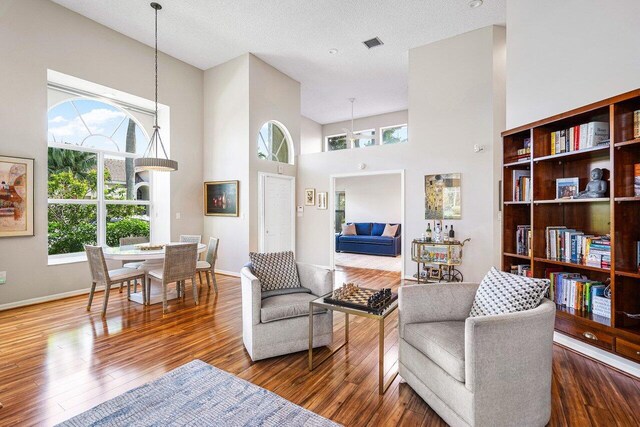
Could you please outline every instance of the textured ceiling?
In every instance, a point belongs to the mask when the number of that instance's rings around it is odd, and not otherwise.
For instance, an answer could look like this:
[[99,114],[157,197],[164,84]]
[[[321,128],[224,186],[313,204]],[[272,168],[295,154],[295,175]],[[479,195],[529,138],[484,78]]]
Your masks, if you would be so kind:
[[[159,15],[159,47],[161,51],[202,69],[208,69],[249,51],[302,84],[302,114],[320,123],[340,121],[350,118],[349,97],[356,97],[355,115],[359,117],[407,109],[408,49],[419,46],[493,24],[505,24],[506,0],[485,0],[483,6],[472,10],[468,5],[468,0],[177,0],[159,0],[163,8]],[[59,4],[145,44],[153,46],[153,11],[149,6],[149,0],[111,0],[107,1],[53,0]],[[361,42],[376,36],[380,37],[384,45],[368,51]],[[327,53],[333,47],[340,52],[334,55]]]

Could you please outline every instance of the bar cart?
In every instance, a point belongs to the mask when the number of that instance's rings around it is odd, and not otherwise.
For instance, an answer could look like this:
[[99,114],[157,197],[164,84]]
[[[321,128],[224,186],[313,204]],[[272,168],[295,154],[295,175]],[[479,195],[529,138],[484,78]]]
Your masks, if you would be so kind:
[[468,238],[461,242],[457,241],[447,242],[436,242],[424,239],[414,239],[412,242],[412,260],[417,263],[417,272],[414,276],[420,284],[423,279],[425,283],[430,282],[462,282],[464,278],[462,272],[455,267],[462,264],[462,249],[466,242],[471,240]]

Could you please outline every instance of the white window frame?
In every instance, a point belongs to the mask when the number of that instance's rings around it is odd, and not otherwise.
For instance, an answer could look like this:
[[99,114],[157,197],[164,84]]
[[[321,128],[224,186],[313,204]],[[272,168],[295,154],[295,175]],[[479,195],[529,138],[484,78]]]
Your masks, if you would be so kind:
[[[289,131],[287,127],[282,123],[278,121],[274,120],[269,120],[262,124],[258,132],[258,146],[261,138],[263,143],[267,150],[269,155],[277,157],[282,147],[283,142],[287,144],[288,150],[288,162],[281,162],[272,158],[262,159],[258,157],[259,160],[266,161],[272,161],[278,163],[294,165],[295,163],[295,151],[293,141]],[[284,141],[282,141],[276,153],[269,152],[270,148],[268,147],[266,142],[262,136],[261,132],[263,127],[269,124],[275,125],[280,128],[284,136]],[[256,152],[259,153],[259,150]]]
[[[106,224],[107,206],[114,205],[149,206],[149,221],[150,233],[152,233],[155,214],[154,209],[154,191],[149,191],[149,200],[110,200],[105,198],[104,191],[105,186],[104,173],[104,161],[106,157],[138,158],[143,156],[140,154],[106,150],[102,150],[71,144],[51,142],[47,142],[47,148],[54,148],[92,153],[96,155],[97,184],[96,189],[97,194],[95,199],[61,199],[47,198],[47,209],[50,204],[62,204],[93,205],[97,206],[96,218],[97,222],[96,241],[98,246],[106,246]],[[73,252],[75,253],[48,255],[49,265],[86,261],[86,255],[82,252]],[[133,119],[141,129],[144,135],[148,138],[148,134],[142,125],[133,117],[125,111],[128,116]],[[154,173],[149,174],[149,187],[154,189]],[[111,104],[98,97],[94,98],[86,96],[78,99],[88,99]],[[48,109],[52,108],[61,104],[56,104]],[[119,105],[115,107],[122,109]]]
[[345,150],[353,148],[354,147],[349,147],[350,143],[348,139],[346,138],[348,134],[344,133],[340,133],[336,134],[328,135],[325,138],[325,151],[328,152],[339,151],[343,151],[341,150],[329,150],[329,146],[328,141],[331,138],[342,136],[344,136],[347,141],[347,148],[345,148]]
[[383,138],[383,131],[387,129],[396,128],[406,127],[407,129],[407,143],[409,142],[408,125],[407,123],[403,123],[405,124],[400,124],[382,127],[380,127],[380,144],[378,145],[396,145],[394,144],[385,144]]

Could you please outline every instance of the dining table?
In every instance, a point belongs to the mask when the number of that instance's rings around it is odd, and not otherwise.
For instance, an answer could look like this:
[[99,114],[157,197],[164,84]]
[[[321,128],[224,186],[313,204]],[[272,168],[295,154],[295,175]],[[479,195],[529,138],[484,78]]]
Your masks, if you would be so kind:
[[[142,263],[138,268],[147,272],[153,269],[162,268],[165,254],[164,246],[169,245],[187,244],[182,242],[172,242],[165,244],[151,245],[147,244],[135,245],[127,245],[116,247],[104,247],[103,252],[106,260],[128,262],[142,261]],[[152,278],[149,303],[154,304],[162,303],[162,283]],[[139,304],[144,304],[142,289],[138,292],[132,292],[130,296],[130,300]],[[178,298],[176,289],[167,290],[167,299],[169,300]],[[199,243],[197,249],[198,255],[206,251],[207,245]]]

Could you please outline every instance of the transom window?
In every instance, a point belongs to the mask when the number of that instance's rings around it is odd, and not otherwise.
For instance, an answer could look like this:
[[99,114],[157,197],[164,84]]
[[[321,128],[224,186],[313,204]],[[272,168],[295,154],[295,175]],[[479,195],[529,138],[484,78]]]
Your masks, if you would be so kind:
[[374,129],[370,129],[368,130],[358,131],[354,134],[365,136],[363,135],[370,136],[372,137],[369,139],[355,139],[353,142],[354,148],[365,147],[372,146],[376,144],[375,134],[375,130]]
[[327,137],[327,150],[332,151],[341,150],[349,148],[346,134],[338,134],[340,135],[335,135]]
[[149,237],[151,217],[150,185],[152,180],[149,172],[135,173],[133,161],[144,153],[148,140],[147,133],[137,119],[124,108],[90,97],[66,99],[48,110],[48,255],[59,255],[83,252],[85,244],[119,246],[119,238],[132,236]]
[[408,140],[408,129],[406,124],[403,125],[393,126],[381,128],[382,144],[387,144],[406,143]]
[[258,154],[258,158],[283,163],[293,164],[293,151],[289,134],[286,128],[280,123],[273,121],[268,121],[260,129],[257,141]]

